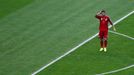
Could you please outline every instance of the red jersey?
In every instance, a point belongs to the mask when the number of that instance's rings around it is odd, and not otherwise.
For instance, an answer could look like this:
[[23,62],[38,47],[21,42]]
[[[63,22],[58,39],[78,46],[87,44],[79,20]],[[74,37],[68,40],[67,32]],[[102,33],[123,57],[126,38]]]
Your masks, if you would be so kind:
[[112,26],[113,24],[108,16],[100,16],[96,15],[96,18],[99,19],[100,23],[99,30],[102,31],[107,31],[108,29],[108,24],[109,22]]

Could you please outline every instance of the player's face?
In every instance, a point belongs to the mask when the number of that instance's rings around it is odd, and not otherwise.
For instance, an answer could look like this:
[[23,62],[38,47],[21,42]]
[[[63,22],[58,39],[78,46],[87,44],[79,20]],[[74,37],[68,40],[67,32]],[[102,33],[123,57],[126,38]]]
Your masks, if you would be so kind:
[[103,16],[107,14],[104,12],[101,13]]

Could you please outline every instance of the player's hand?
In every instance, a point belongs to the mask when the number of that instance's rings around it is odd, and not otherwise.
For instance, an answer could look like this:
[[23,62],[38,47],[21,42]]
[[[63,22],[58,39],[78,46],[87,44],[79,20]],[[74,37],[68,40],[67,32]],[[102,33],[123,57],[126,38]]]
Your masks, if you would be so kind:
[[115,27],[113,27],[113,30],[116,31]]
[[100,11],[96,13],[98,14],[96,15],[101,15],[101,11]]
[[100,14],[101,14],[102,11],[97,12]]

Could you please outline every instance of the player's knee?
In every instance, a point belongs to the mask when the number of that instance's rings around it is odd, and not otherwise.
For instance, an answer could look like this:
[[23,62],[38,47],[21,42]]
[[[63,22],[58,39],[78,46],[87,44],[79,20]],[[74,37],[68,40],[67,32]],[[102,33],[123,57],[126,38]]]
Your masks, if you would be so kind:
[[100,38],[100,41],[104,41],[103,38]]
[[107,41],[107,38],[102,39],[105,41]]

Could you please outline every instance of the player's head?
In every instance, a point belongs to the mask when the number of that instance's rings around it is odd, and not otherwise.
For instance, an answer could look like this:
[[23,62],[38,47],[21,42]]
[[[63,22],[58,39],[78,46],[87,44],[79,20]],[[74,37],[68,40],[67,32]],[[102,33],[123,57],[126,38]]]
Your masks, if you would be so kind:
[[106,11],[104,10],[102,10],[101,13],[103,16],[106,15]]

